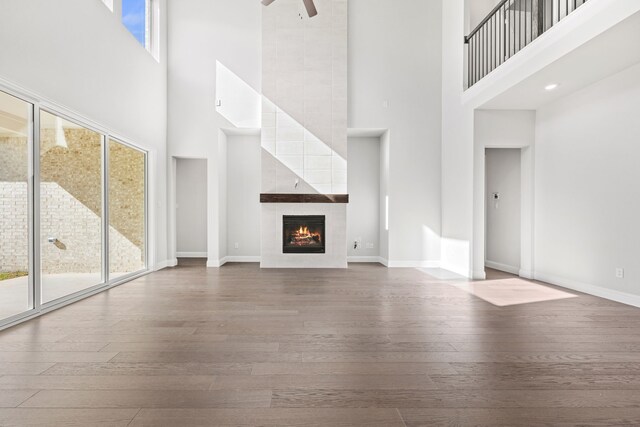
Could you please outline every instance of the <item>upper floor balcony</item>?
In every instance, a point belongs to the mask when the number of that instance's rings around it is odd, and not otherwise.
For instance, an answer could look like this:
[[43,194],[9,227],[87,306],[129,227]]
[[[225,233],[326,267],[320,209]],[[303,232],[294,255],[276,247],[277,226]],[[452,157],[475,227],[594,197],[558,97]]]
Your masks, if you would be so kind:
[[475,27],[464,39],[467,48],[466,69],[466,86],[471,87],[501,65],[578,8],[589,0],[496,0],[497,4]]

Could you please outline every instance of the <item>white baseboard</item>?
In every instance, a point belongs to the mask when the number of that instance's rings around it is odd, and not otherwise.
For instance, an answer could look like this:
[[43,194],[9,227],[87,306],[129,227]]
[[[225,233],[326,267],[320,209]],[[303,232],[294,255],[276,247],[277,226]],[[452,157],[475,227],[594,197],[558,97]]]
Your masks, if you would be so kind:
[[516,275],[519,275],[520,271],[520,268],[487,260],[486,259],[485,264],[486,267],[505,272]]
[[[352,263],[379,263],[390,268],[440,268],[440,261],[390,261],[378,256],[373,256],[369,257],[365,256],[361,257],[352,256],[347,258],[347,262]],[[261,257],[257,256],[228,256],[218,260],[209,260],[207,263],[207,267],[212,268],[218,268],[228,263],[234,262],[239,263],[257,263],[261,262]]]
[[261,257],[259,256],[228,256],[224,258],[224,262],[227,263],[260,263],[261,261]]
[[474,273],[473,271],[472,278],[474,280],[486,280],[486,272],[484,271],[475,271]]
[[208,253],[206,252],[179,252],[176,254],[177,258],[206,258],[208,257]]
[[209,260],[207,263],[207,267],[212,268],[219,268],[223,266],[227,263],[261,263],[261,256],[228,256],[218,260]]
[[165,268],[173,267],[177,266],[178,262],[177,259],[169,259],[171,260],[167,260],[157,263],[153,269],[153,271],[157,271],[161,270]]
[[530,279],[534,279],[534,275],[533,271],[528,270],[520,269],[518,275],[522,278]]
[[598,286],[581,283],[576,281],[544,273],[536,272],[534,276],[536,280],[576,291],[599,297],[624,304],[636,307],[640,307],[640,296],[627,293]]
[[383,260],[381,257],[377,256],[350,256],[348,257],[347,258],[347,262],[350,263],[378,263],[383,264]]
[[207,262],[207,267],[210,268],[218,268],[220,267],[226,263],[226,261],[224,258],[221,260],[213,260],[209,259]]
[[388,260],[388,268],[440,268],[441,264],[440,261],[400,261]]

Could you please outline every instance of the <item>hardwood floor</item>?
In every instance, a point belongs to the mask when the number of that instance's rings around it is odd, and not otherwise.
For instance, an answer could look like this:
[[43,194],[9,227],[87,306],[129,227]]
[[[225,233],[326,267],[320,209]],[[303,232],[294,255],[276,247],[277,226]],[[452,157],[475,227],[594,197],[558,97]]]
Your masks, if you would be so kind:
[[349,270],[260,270],[257,265],[230,264],[218,270],[205,268],[198,262],[184,262],[177,268],[160,271],[0,333],[0,426],[397,426],[640,425],[640,309],[490,271],[490,281],[471,283],[434,270],[388,269],[374,265],[352,265]]

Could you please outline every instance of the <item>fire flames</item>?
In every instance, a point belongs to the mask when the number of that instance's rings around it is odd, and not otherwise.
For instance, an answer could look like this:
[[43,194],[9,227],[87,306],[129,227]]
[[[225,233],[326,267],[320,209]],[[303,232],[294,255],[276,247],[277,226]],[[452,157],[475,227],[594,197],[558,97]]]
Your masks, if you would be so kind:
[[307,226],[300,226],[298,229],[291,233],[290,238],[290,244],[300,246],[316,245],[321,243],[321,234],[317,232],[311,232]]

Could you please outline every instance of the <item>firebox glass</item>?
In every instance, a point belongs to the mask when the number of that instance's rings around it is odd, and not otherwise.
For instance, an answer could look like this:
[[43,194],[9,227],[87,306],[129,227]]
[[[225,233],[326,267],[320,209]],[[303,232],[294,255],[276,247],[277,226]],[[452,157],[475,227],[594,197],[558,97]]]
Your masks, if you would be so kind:
[[283,216],[283,253],[325,253],[326,244],[325,239],[325,216]]

